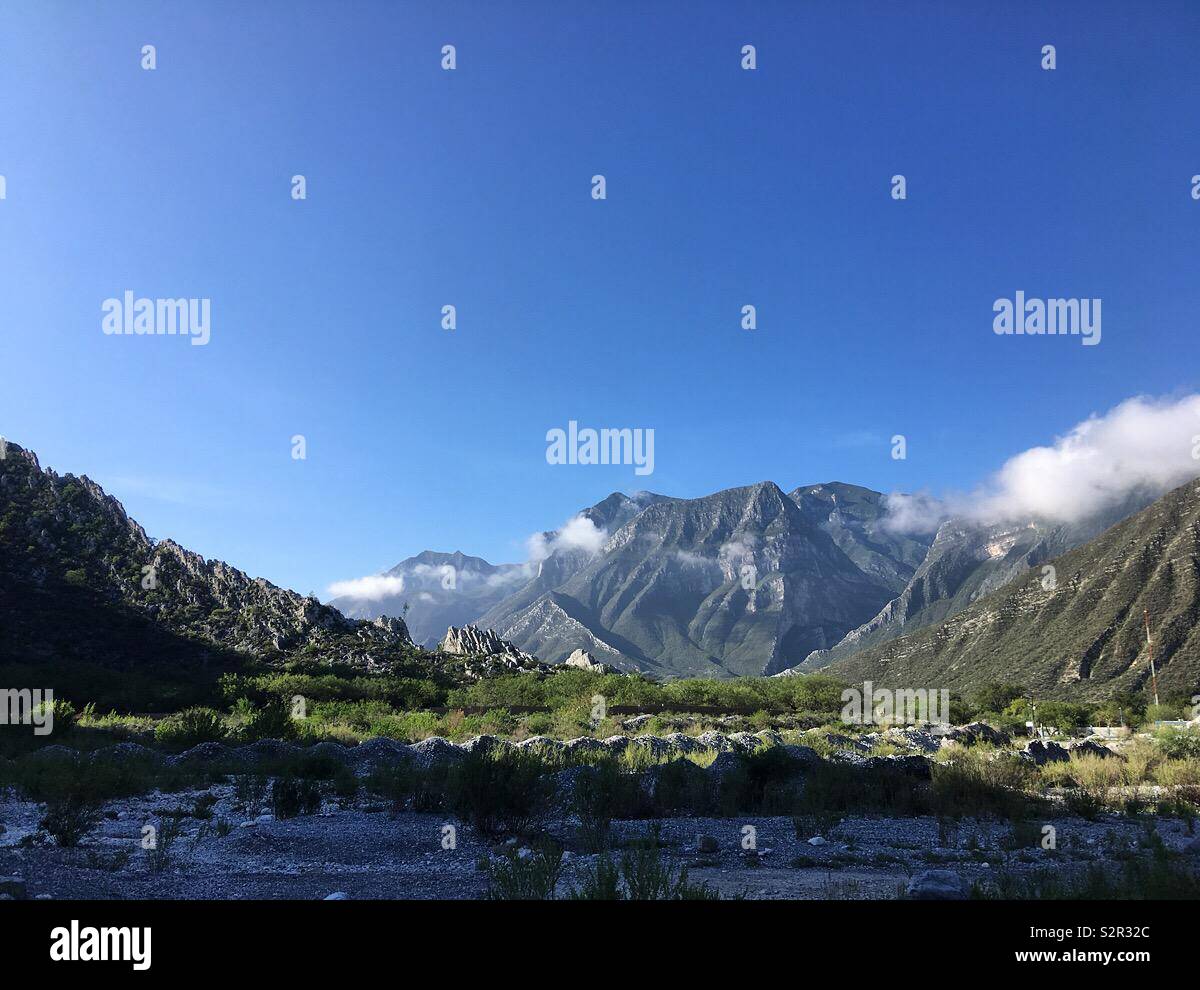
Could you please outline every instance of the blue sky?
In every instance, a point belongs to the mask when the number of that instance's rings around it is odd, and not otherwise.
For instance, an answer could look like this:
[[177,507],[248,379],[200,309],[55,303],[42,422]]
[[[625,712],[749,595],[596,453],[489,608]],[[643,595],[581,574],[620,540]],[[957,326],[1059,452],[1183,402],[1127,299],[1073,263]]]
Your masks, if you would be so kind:
[[[58,470],[89,474],[110,489],[151,532],[303,592],[381,569],[425,548],[474,552],[495,561],[523,559],[525,537],[620,489],[693,496],[769,478],[784,486],[839,479],[886,490],[969,488],[1012,456],[1131,396],[1190,394],[1200,378],[1200,208],[1189,179],[1200,171],[1200,4],[797,3],[53,3],[7,3],[0,43],[0,321],[4,359],[0,431]],[[1103,343],[993,335],[992,301],[1020,289],[1030,295],[1103,298]],[[211,342],[102,334],[100,304],[123,293],[212,299]],[[655,429],[655,468],[547,465],[545,432],[573,419],[586,426]],[[890,458],[890,436],[908,437],[908,460]],[[907,176],[908,200],[891,200],[889,178]],[[291,200],[290,177],[307,176],[308,200]],[[457,46],[458,69],[440,69],[442,44]],[[741,330],[740,308],[757,306],[759,329]],[[740,69],[740,48],[757,45],[758,69]],[[458,330],[441,330],[440,308],[457,306]],[[308,460],[291,459],[292,435],[307,436]],[[140,69],[142,45],[156,45],[158,68]],[[1058,69],[1042,71],[1040,49],[1057,46]],[[607,177],[607,201],[590,198],[595,173]]]

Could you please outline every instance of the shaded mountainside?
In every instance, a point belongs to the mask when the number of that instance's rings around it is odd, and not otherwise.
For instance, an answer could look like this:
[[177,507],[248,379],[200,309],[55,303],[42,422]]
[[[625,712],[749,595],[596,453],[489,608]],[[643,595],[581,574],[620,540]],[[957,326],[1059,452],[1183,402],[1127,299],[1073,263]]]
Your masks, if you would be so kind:
[[789,494],[807,516],[817,522],[866,576],[896,594],[901,593],[925,559],[929,549],[932,535],[894,533],[885,527],[886,511],[886,495],[865,488],[838,482],[799,487]]
[[[586,566],[595,555],[592,549],[564,540],[562,531],[546,531],[539,535],[543,557],[529,564],[532,574],[527,582],[480,617],[477,624],[484,628],[500,629],[507,628],[527,609],[544,596],[558,588]],[[644,491],[630,496],[615,491],[595,505],[582,511],[579,516],[592,524],[598,534],[605,538],[635,517],[647,506],[672,499]],[[588,637],[582,633],[578,645],[587,648],[582,641]],[[573,651],[573,647],[563,652],[563,658]]]
[[231,663],[241,656],[268,661],[310,657],[371,667],[411,658],[415,652],[402,621],[392,618],[363,623],[347,619],[337,610],[216,561],[207,560],[169,540],[153,541],[118,502],[89,479],[42,469],[33,453],[10,443],[0,471],[0,663],[78,662],[127,669]]
[[383,577],[400,579],[403,587],[395,593],[371,599],[341,596],[327,603],[350,618],[373,619],[383,616],[403,616],[413,641],[427,648],[436,646],[448,627],[466,625],[506,598],[529,580],[530,566],[523,564],[492,564],[482,558],[456,553],[425,551],[403,561],[384,573]]
[[769,481],[696,499],[655,499],[612,533],[598,554],[589,554],[564,581],[521,603],[503,603],[479,622],[546,662],[560,662],[577,648],[624,669],[636,668],[658,675],[743,675],[771,673],[798,662],[812,650],[833,644],[848,630],[875,612],[893,593],[891,587],[864,573],[823,527],[829,521],[811,506],[807,510]]
[[1032,522],[1021,525],[984,525],[951,518],[940,526],[928,551],[902,591],[870,620],[852,631],[830,650],[816,651],[804,660],[802,670],[816,669],[944,620],[1027,571],[1087,541],[1153,502],[1153,495],[1139,493],[1079,523],[1056,525]]
[[1194,693],[1200,686],[1200,488],[1193,481],[1165,495],[1150,506],[1086,543],[1048,561],[1054,568],[1055,588],[1045,588],[1042,568],[1025,573],[951,617],[909,635],[836,661],[826,671],[855,682],[868,679],[881,686],[971,689],[989,681],[1015,682],[1036,694],[1068,694],[1099,699],[1119,690],[1140,690],[1148,685],[1150,676],[1143,624],[1143,610],[1150,611],[1161,693]]

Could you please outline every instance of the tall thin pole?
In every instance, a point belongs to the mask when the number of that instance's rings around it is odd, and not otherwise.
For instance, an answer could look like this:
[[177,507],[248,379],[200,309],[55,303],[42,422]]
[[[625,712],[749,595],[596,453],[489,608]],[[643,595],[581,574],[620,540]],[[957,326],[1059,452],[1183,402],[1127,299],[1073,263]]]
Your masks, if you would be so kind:
[[1159,706],[1159,698],[1157,685],[1156,672],[1153,654],[1153,645],[1150,628],[1148,609],[1144,611],[1144,616],[1146,635],[1148,646],[1150,667],[1155,706]]

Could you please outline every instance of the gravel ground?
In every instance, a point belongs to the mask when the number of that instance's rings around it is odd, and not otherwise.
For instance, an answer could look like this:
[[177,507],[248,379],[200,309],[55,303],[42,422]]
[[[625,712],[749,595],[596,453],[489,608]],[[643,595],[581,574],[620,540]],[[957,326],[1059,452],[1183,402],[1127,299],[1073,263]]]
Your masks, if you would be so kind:
[[[41,805],[11,798],[0,802],[0,876],[23,877],[30,897],[122,899],[322,899],[338,891],[353,899],[453,899],[482,897],[487,887],[480,859],[502,852],[502,844],[479,837],[468,826],[438,814],[392,813],[361,798],[343,806],[327,801],[319,814],[280,821],[236,805],[231,784],[211,788],[108,802],[102,824],[76,849],[60,849],[36,837]],[[1066,816],[1035,824],[1054,827],[1057,849],[1004,849],[1012,828],[998,821],[965,821],[950,829],[929,818],[891,819],[847,818],[821,837],[798,835],[790,817],[686,818],[614,823],[618,843],[644,836],[656,825],[665,855],[676,865],[687,865],[691,881],[705,881],[724,895],[761,899],[856,899],[901,897],[911,877],[929,869],[950,870],[970,883],[1001,871],[1028,871],[1051,865],[1061,868],[1143,855],[1144,825],[1113,815],[1093,822]],[[218,797],[210,822],[185,818],[167,870],[152,873],[141,845],[143,825],[160,822],[159,810],[189,807],[204,792]],[[566,845],[563,893],[578,869],[595,859],[579,850],[570,820],[548,822],[544,832]],[[1167,848],[1181,851],[1195,842],[1178,820],[1157,819],[1157,830]],[[444,828],[454,825],[455,849],[443,849]],[[214,826],[219,819],[230,823],[228,835],[218,835]]]

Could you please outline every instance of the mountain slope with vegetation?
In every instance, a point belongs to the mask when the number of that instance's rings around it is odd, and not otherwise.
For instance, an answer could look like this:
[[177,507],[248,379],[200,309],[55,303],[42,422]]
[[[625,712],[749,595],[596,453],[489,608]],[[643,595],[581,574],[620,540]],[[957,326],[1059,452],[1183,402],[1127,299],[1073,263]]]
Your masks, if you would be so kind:
[[1102,698],[1117,692],[1141,691],[1149,686],[1150,675],[1143,619],[1144,610],[1151,616],[1160,693],[1186,696],[1200,690],[1200,487],[1193,480],[1086,543],[1013,580],[949,618],[900,639],[862,651],[822,669],[854,682],[868,679],[884,687],[971,689],[992,681],[1018,682],[1036,694]]
[[804,660],[803,669],[817,669],[866,649],[877,646],[949,618],[1024,573],[1085,542],[1150,504],[1155,496],[1136,492],[1110,508],[1068,525],[1039,522],[984,524],[956,517],[941,523],[921,562],[899,594],[866,623],[854,629],[830,650],[816,651]]
[[133,676],[169,676],[196,669],[228,669],[249,658],[267,663],[309,658],[373,668],[410,660],[416,653],[401,619],[356,622],[316,600],[251,577],[221,561],[209,561],[169,540],[155,541],[126,513],[122,505],[89,479],[42,469],[34,454],[10,442],[0,465],[0,613],[0,664],[46,669],[85,666],[126,672]]

